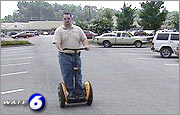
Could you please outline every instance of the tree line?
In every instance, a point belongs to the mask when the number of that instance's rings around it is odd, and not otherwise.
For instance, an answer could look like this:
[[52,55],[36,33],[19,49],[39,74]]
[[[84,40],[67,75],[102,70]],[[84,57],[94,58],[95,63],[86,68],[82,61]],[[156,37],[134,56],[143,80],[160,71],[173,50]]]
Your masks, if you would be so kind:
[[[42,1],[19,1],[17,4],[18,8],[19,9],[12,14],[14,15],[9,15],[4,17],[4,19],[1,19],[1,22],[25,22],[38,20],[47,20],[51,21],[51,20],[55,21],[60,20],[63,12],[69,12],[73,14],[73,16],[75,23],[84,29],[88,29],[92,30],[97,33],[101,34],[101,33],[113,30],[128,30],[132,28],[136,28],[136,24],[135,26],[134,23],[136,18],[137,23],[141,28],[151,30],[158,30],[164,23],[167,18],[167,16],[168,12],[164,6],[164,2],[162,1],[150,1],[142,2],[140,3],[141,7],[141,9],[134,8],[133,9],[131,5],[126,5],[125,1],[123,6],[120,10],[116,10],[108,8],[103,8],[103,7],[99,9],[95,6],[91,6],[85,5],[87,6],[82,7],[79,5],[71,5],[65,4],[61,5],[56,3],[54,4],[50,4],[46,2]],[[172,27],[178,30],[179,30],[179,13],[177,12],[169,22]],[[114,24],[114,18],[116,18],[116,24]]]

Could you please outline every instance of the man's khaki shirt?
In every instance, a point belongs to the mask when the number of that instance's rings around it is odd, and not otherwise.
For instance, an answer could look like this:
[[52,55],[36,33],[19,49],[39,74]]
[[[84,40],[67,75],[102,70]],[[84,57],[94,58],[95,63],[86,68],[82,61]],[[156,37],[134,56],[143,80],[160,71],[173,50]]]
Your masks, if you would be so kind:
[[[87,39],[86,35],[85,34],[81,28],[77,26],[73,25],[69,28],[66,28],[66,27],[62,25],[63,26],[58,27],[55,32],[54,35],[53,39],[53,43],[60,43],[62,49],[67,48],[79,48],[81,46],[81,42],[82,42],[86,39]],[[70,51],[69,52],[68,50],[63,52],[67,53],[72,53],[74,52]]]

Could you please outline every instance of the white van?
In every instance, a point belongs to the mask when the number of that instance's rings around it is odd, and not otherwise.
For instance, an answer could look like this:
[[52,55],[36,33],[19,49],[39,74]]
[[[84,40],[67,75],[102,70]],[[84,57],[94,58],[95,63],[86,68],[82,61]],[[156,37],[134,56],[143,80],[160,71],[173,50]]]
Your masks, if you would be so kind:
[[152,44],[151,50],[158,52],[160,52],[161,56],[165,58],[169,57],[173,54],[171,53],[175,53],[175,50],[177,46],[179,43],[179,32],[157,32],[153,39]]

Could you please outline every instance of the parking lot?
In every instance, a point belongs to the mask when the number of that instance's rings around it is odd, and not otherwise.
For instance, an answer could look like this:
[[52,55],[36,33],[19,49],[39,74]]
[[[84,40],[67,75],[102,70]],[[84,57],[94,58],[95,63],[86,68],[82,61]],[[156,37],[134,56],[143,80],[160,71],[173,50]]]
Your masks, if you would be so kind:
[[[62,81],[59,68],[56,48],[52,43],[52,36],[42,36],[37,39],[36,37],[29,39],[34,45],[30,46],[14,47],[5,47],[1,49],[1,100],[28,100],[31,95],[35,93],[40,93],[46,98],[46,107],[42,112],[38,112],[38,114],[47,115],[55,115],[59,114],[64,115],[80,115],[85,114],[89,115],[106,114],[179,114],[179,58],[174,55],[170,58],[161,58],[159,53],[151,52],[150,47],[144,46],[141,48],[136,48],[133,46],[114,46],[111,48],[104,48],[101,46],[92,44],[90,51],[82,51],[81,55],[82,59],[82,67],[83,81],[87,80],[91,81],[94,93],[94,97],[93,104],[90,106],[83,105],[69,106],[64,109],[60,109],[57,94],[57,87],[59,82]],[[31,115],[36,113],[30,110],[28,106],[21,105],[13,106],[6,106],[1,103],[1,113],[11,115],[27,114]]]

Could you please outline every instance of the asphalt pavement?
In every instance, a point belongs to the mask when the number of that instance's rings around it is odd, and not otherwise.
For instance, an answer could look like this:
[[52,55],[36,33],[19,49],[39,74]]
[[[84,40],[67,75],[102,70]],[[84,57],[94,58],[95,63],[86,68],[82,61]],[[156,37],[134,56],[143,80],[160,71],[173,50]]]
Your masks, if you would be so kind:
[[[141,48],[136,48],[133,46],[114,46],[111,48],[104,48],[98,45],[91,45],[90,51],[82,51],[81,55],[82,61],[82,69],[83,81],[89,80],[92,85],[94,95],[94,99],[92,105],[81,104],[67,105],[64,109],[60,108],[58,100],[57,91],[58,83],[62,81],[62,79],[58,61],[58,52],[56,48],[52,43],[52,36],[41,36],[28,39],[34,44],[31,46],[9,47],[1,48],[1,115],[75,115],[101,115],[108,114],[106,115],[123,114],[179,114],[179,58],[174,55],[170,58],[165,59],[160,57],[159,53],[151,52],[150,47],[144,46]],[[31,110],[28,104],[22,105],[3,105],[3,100],[23,100],[28,101],[29,97],[35,93],[40,93],[45,97],[46,103],[45,108],[41,111],[35,111]]]

